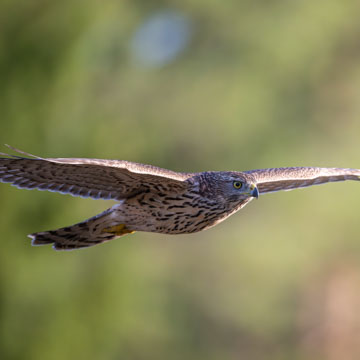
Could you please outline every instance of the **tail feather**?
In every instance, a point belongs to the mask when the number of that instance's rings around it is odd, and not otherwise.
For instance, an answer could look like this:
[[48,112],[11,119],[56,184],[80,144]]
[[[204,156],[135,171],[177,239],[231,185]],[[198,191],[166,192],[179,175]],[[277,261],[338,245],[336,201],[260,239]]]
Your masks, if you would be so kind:
[[[60,229],[35,233],[28,235],[32,240],[32,245],[39,246],[53,244],[53,248],[56,250],[73,250],[92,246],[109,241],[130,232],[129,231],[116,232],[111,229],[119,227],[119,226],[114,219],[113,213],[114,207],[113,207],[96,216],[77,224],[68,227],[58,228]],[[123,229],[126,226],[122,226]]]
[[[32,246],[39,246],[53,244],[53,248],[56,250],[70,250],[83,248],[88,247],[102,243],[113,239],[117,237],[116,235],[103,235],[96,238],[91,237],[87,237],[88,234],[80,234],[68,233],[64,232],[64,228],[61,229],[49,231],[35,233],[28,235],[32,240]],[[75,226],[69,227],[73,231],[78,230],[77,225],[73,225]]]

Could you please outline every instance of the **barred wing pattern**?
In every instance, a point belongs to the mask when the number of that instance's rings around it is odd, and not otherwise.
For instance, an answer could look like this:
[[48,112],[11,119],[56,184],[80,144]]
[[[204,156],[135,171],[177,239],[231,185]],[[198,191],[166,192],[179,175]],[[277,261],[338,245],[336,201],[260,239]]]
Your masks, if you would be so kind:
[[286,168],[275,168],[247,171],[246,173],[253,175],[256,181],[258,189],[260,194],[275,192],[283,190],[290,190],[331,182],[350,180],[360,180],[360,170],[356,169],[328,168],[310,167],[290,167]]
[[[19,188],[45,190],[95,199],[105,199],[122,200],[136,195],[144,191],[160,191],[165,188],[171,189],[175,192],[184,190],[189,185],[184,181],[191,175],[174,172],[156,167],[126,161],[76,158],[41,158],[13,149],[18,152],[33,158],[19,156],[5,157],[0,158],[0,182],[10,183]],[[0,153],[2,157],[10,155]]]

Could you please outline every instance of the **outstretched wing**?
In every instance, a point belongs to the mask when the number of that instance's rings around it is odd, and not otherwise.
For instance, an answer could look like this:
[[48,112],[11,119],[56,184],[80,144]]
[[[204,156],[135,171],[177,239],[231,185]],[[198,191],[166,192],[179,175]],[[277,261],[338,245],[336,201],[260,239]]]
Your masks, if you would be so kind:
[[247,171],[246,173],[251,174],[255,178],[257,185],[260,194],[284,190],[288,190],[322,184],[329,182],[352,180],[360,180],[360,169],[327,168],[307,167],[290,167],[288,168],[276,168]]
[[0,182],[7,182],[19,188],[45,190],[76,196],[98,199],[109,199],[120,200],[129,198],[143,192],[161,192],[168,189],[174,192],[185,190],[187,186],[186,179],[192,174],[183,174],[148,165],[125,161],[75,158],[40,158],[13,148],[12,149],[25,156],[11,156],[1,153],[0,154]]

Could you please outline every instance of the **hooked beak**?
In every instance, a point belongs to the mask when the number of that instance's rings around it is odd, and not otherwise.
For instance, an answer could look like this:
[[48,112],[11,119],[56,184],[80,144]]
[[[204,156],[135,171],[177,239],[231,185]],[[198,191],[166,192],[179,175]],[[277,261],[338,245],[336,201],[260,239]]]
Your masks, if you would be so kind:
[[256,198],[257,200],[259,196],[259,192],[257,186],[254,184],[253,183],[250,187],[251,192],[250,193],[251,196]]

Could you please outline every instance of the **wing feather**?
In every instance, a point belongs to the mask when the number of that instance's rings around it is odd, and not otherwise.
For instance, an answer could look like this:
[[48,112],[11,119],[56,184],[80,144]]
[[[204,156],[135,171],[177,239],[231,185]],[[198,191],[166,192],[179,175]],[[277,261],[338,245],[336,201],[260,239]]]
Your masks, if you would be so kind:
[[172,171],[148,165],[125,161],[93,159],[69,158],[40,158],[13,148],[13,150],[30,157],[18,156],[12,156],[2,153],[0,159],[0,182],[10,183],[19,188],[44,190],[83,197],[89,197],[95,199],[107,199],[122,200],[143,192],[160,192],[169,189],[176,192],[184,189],[189,185],[186,181],[191,175]]
[[253,175],[255,179],[260,194],[285,190],[291,190],[330,182],[350,180],[360,180],[360,169],[329,168],[309,167],[289,167],[287,168],[276,168],[247,171],[246,173]]

